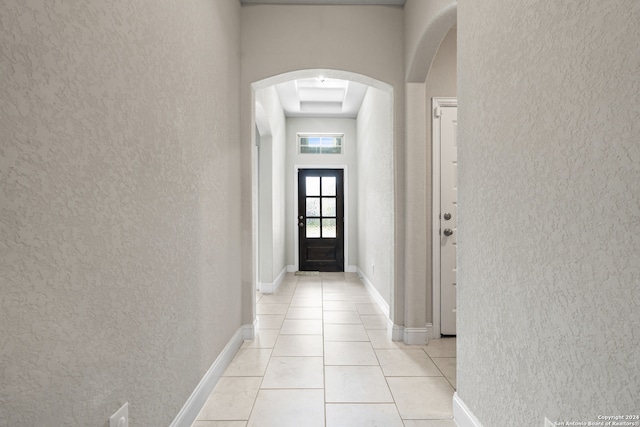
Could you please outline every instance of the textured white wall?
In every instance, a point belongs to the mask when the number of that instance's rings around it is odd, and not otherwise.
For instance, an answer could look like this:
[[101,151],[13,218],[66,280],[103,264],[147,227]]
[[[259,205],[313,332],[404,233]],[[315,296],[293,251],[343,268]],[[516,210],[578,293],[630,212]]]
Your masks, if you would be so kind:
[[405,213],[407,230],[405,260],[406,277],[405,292],[405,327],[422,327],[433,321],[432,311],[432,253],[430,244],[432,237],[432,160],[431,101],[432,97],[456,97],[457,62],[456,29],[451,29],[444,38],[431,64],[430,70],[424,83],[408,83],[406,91],[407,112],[406,151],[406,206]]
[[272,283],[274,275],[273,254],[273,198],[271,189],[273,185],[272,166],[272,155],[273,155],[271,134],[260,138],[258,152],[258,216],[257,220],[258,226],[258,279],[259,283]]
[[[348,246],[348,252],[345,262],[345,269],[350,265],[356,265],[357,261],[357,193],[357,133],[356,120],[343,118],[287,118],[287,154],[286,177],[286,215],[288,227],[286,229],[288,236],[286,240],[287,254],[287,261],[290,266],[295,264],[295,254],[298,250],[294,237],[294,229],[297,223],[294,214],[297,210],[293,205],[294,183],[294,165],[304,165],[321,166],[329,168],[333,165],[347,165],[348,183],[345,189],[349,197],[346,214],[347,214],[348,233],[345,242]],[[315,133],[344,133],[343,154],[339,155],[321,155],[299,154],[297,146],[297,133]]]
[[243,81],[253,82],[285,72],[307,69],[333,69],[360,73],[398,87],[396,94],[401,101],[403,77],[402,71],[403,19],[403,8],[393,6],[362,6],[268,5],[242,5]]
[[[425,83],[425,87],[428,106],[431,107],[431,97],[455,97],[457,93],[457,29],[454,27],[449,30],[440,45],[431,65]],[[428,119],[428,136],[431,132],[430,127],[431,121]]]
[[241,325],[239,275],[240,239],[239,152],[238,148],[239,2],[112,1],[34,2],[5,1],[0,4],[0,127],[2,131],[0,170],[0,425],[31,426],[105,426],[110,415],[128,400],[132,426],[168,426],[225,344]]
[[[273,262],[274,266],[274,281],[286,268],[286,242],[288,234],[288,229],[286,219],[286,184],[285,180],[286,176],[286,160],[287,136],[286,119],[283,112],[277,119],[277,126],[274,127],[273,150],[273,183],[272,192],[274,204],[273,232],[274,236]],[[275,99],[278,93],[274,93]]]
[[274,86],[256,91],[255,98],[265,112],[269,125],[270,133],[267,138],[262,138],[261,145],[259,149],[259,167],[260,179],[259,188],[261,204],[259,210],[260,275],[259,279],[261,283],[273,283],[280,273],[286,267],[285,256],[285,247],[287,230],[285,226],[285,170],[286,148],[286,119]]
[[437,51],[444,37],[456,21],[457,7],[457,0],[406,0],[404,7],[404,65],[407,83],[424,83]]
[[391,307],[393,303],[393,280],[394,266],[393,262],[394,222],[394,212],[393,169],[393,149],[391,129],[391,98],[389,94],[374,88],[369,88],[365,97],[357,119],[358,157],[358,261],[357,265]]
[[534,0],[520,1],[517,8],[505,0],[460,0],[458,16],[459,63],[459,193],[458,394],[485,426],[541,426],[545,416],[554,421],[597,421],[597,415],[638,414],[640,392],[640,359],[638,355],[640,331],[640,142],[640,3],[632,0],[542,2]]

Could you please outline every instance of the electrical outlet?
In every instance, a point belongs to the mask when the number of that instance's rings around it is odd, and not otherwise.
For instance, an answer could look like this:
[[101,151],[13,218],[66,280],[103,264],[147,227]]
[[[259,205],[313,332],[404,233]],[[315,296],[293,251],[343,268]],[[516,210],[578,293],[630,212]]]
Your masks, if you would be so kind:
[[109,427],[129,427],[128,416],[128,401],[124,405],[109,418]]

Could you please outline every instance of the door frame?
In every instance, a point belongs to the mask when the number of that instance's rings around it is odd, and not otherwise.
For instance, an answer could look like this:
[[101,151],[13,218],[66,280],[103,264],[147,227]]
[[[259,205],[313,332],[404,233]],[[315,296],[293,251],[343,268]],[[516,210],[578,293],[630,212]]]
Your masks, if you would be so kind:
[[343,171],[344,218],[344,239],[343,246],[344,258],[343,263],[345,272],[349,271],[347,263],[349,250],[349,223],[348,218],[349,212],[348,175],[348,166],[343,164],[342,165],[326,164],[295,164],[293,178],[293,214],[292,219],[294,258],[294,271],[299,271],[300,264],[299,255],[299,228],[297,219],[298,215],[298,171],[306,169],[337,169]]
[[431,140],[432,154],[432,261],[433,321],[433,338],[440,338],[441,334],[441,297],[440,280],[441,276],[440,265],[441,260],[440,247],[440,227],[441,195],[441,181],[440,177],[441,169],[440,165],[441,159],[441,151],[439,142],[441,135],[441,123],[439,109],[443,107],[457,107],[457,98],[453,97],[433,97],[431,104],[432,136]]

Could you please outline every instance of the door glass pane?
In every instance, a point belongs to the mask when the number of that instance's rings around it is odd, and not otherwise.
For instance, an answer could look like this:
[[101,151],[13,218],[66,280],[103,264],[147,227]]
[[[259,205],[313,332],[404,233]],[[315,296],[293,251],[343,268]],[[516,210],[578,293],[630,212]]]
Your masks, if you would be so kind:
[[317,177],[306,177],[306,195],[309,196],[319,196],[320,194],[320,177],[315,176]]
[[325,238],[335,238],[336,236],[336,219],[322,219],[322,237]]
[[322,177],[322,195],[325,196],[335,196],[336,194],[336,178],[334,177]]
[[320,236],[320,219],[316,218],[307,218],[306,221],[306,237],[309,238],[319,238]]
[[334,198],[323,197],[322,200],[322,216],[327,217],[335,217],[336,215],[336,199]]
[[307,197],[306,200],[306,216],[311,217],[319,217],[320,215],[320,198],[316,197]]

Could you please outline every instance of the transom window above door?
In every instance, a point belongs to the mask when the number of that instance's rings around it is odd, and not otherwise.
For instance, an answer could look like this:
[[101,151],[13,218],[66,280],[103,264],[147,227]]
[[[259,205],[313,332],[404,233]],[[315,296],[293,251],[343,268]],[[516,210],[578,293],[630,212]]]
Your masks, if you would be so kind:
[[344,134],[308,134],[298,133],[298,146],[300,154],[342,154],[342,149],[344,137]]

